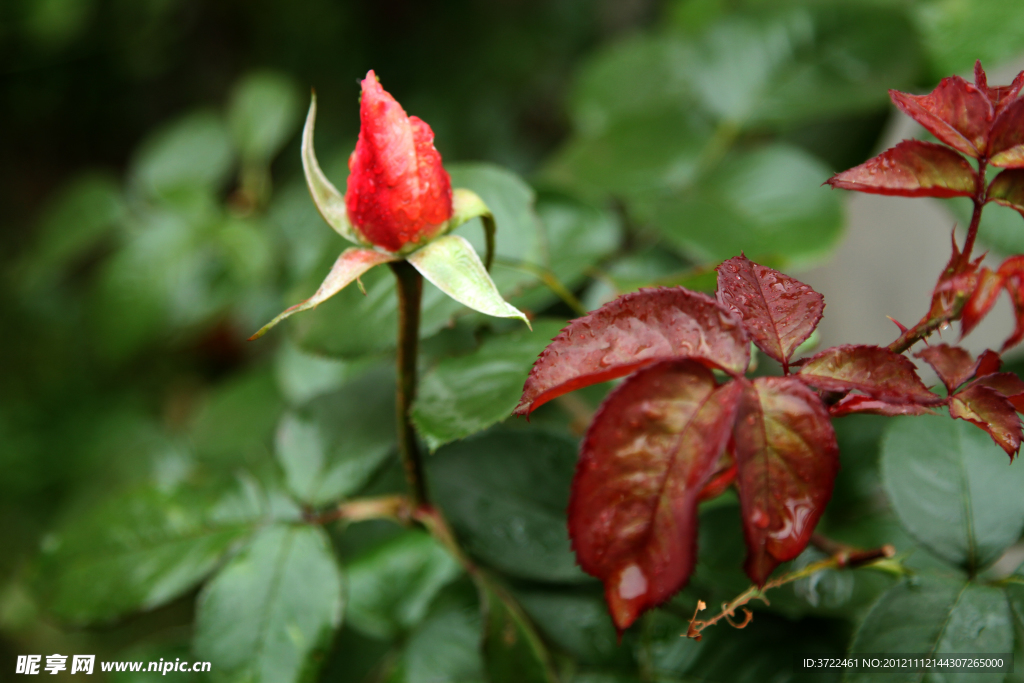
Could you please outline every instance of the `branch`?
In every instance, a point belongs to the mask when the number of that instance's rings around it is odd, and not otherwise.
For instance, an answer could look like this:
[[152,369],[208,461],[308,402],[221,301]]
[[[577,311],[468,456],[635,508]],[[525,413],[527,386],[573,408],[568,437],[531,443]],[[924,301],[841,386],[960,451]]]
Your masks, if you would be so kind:
[[[714,625],[724,619],[735,628],[743,629],[753,620],[753,613],[744,606],[756,599],[770,605],[765,593],[770,590],[812,575],[822,570],[852,568],[868,565],[879,560],[891,558],[895,555],[895,548],[890,544],[871,550],[859,550],[817,534],[813,534],[811,542],[817,546],[821,543],[836,551],[832,556],[811,564],[799,570],[788,573],[768,582],[762,587],[752,586],[731,601],[723,604],[720,612],[714,617],[708,620],[697,620],[698,613],[706,609],[706,603],[699,600],[685,636],[699,641],[702,637],[701,632],[706,628]],[[743,620],[737,624],[734,620],[738,608],[743,608]]]
[[338,520],[355,521],[363,521],[375,519],[389,519],[402,524],[409,524],[414,518],[414,507],[409,497],[398,495],[391,495],[375,498],[358,499],[341,503],[334,507],[320,512],[309,510],[304,513],[303,518],[308,524],[324,525]]

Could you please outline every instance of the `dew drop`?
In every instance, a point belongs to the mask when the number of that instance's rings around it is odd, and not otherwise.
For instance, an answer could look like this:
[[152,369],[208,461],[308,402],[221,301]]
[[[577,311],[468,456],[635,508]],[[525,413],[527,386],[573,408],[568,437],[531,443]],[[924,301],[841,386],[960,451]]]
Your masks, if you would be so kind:
[[761,529],[767,528],[770,522],[769,517],[761,508],[755,508],[751,515],[751,522],[757,527]]
[[621,598],[628,600],[638,597],[645,594],[647,590],[647,580],[643,572],[637,564],[630,564],[621,573],[618,587],[618,591]]

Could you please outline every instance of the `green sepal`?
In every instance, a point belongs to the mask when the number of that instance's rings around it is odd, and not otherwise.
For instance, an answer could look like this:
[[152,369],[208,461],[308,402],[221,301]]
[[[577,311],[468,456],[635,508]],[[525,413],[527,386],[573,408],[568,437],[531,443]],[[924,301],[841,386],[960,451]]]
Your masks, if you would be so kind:
[[251,341],[257,339],[283,320],[295,313],[313,308],[334,295],[374,266],[397,260],[397,256],[370,249],[352,247],[342,252],[316,293],[308,299],[285,310],[248,339]]
[[453,190],[452,197],[453,214],[444,230],[444,234],[450,232],[471,219],[479,217],[483,225],[486,243],[486,253],[484,261],[485,269],[489,272],[492,264],[495,250],[495,244],[496,222],[492,212],[483,200],[473,191],[463,188],[457,188]]
[[456,235],[447,235],[436,239],[406,257],[409,262],[428,280],[453,299],[477,311],[496,317],[518,318],[530,325],[525,315],[503,299],[471,244],[463,237]]
[[356,244],[372,246],[354,227],[349,220],[344,197],[327,178],[316,159],[313,140],[316,114],[316,95],[313,91],[302,137],[301,155],[306,181],[312,197],[322,217],[336,232],[346,239]]

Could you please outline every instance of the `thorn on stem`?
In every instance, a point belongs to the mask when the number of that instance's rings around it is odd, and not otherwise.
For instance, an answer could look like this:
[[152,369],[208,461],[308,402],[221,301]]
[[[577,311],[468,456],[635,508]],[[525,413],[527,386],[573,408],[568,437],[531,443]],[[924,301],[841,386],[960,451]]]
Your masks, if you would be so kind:
[[908,333],[908,328],[892,317],[890,316],[886,316],[889,320],[893,322],[900,330],[902,334]]

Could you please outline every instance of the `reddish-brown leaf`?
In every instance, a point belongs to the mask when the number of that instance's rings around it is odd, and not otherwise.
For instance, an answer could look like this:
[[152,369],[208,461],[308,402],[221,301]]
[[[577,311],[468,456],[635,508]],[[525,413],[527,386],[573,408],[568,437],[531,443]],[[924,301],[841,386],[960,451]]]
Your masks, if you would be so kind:
[[798,346],[809,337],[820,320],[824,307],[823,297],[807,285],[778,271],[752,262],[743,255],[725,261],[717,267],[719,301],[738,314],[751,338],[766,354],[788,368],[788,361]]
[[734,483],[737,475],[737,466],[733,463],[726,467],[720,468],[710,479],[698,495],[698,502],[715,498],[724,493],[730,485]]
[[569,531],[579,566],[604,582],[607,603],[618,630],[626,629],[643,611],[663,602],[684,586],[695,564],[698,496],[716,470],[717,462],[731,435],[742,385],[735,381],[718,388],[711,370],[693,360],[663,361],[636,373],[608,396],[595,417],[582,444],[568,510]]
[[1009,258],[1000,266],[998,273],[1003,279],[1003,284],[1009,293],[1014,307],[1016,322],[1015,330],[1002,346],[1002,352],[1024,340],[1024,255],[1018,255]]
[[977,283],[973,292],[965,304],[961,316],[961,339],[972,331],[990,311],[997,299],[1003,284],[1002,276],[986,267],[982,267],[978,274]]
[[994,201],[999,204],[1012,208],[1024,215],[1024,169],[1018,168],[1011,168],[998,174],[990,184],[988,190],[987,201]]
[[1007,86],[988,87],[987,78],[979,59],[975,65],[974,73],[976,86],[986,93],[997,117],[1004,108],[1014,101],[1024,85],[1024,71],[1019,73],[1011,84]]
[[832,417],[841,417],[852,414],[861,413],[873,414],[887,416],[934,414],[933,410],[920,404],[906,403],[890,403],[871,398],[862,394],[849,394],[829,408],[829,412]]
[[995,389],[977,384],[973,384],[964,390],[952,396],[949,403],[949,409],[951,416],[969,421],[988,432],[994,442],[998,445],[1013,459],[1019,450],[1021,443],[1021,422],[1014,407],[1006,397]]
[[890,90],[890,97],[899,109],[913,118],[942,141],[960,151],[975,157],[981,156],[985,151],[988,131],[992,120],[993,110],[987,92],[957,76],[943,78],[937,87],[928,95],[918,96]]
[[792,377],[761,377],[745,384],[734,436],[738,474],[737,481],[748,553],[744,570],[757,585],[763,585],[778,563],[793,559],[804,549],[832,493],[834,479],[839,466],[837,441],[826,408],[815,393]]
[[813,387],[830,391],[847,391],[856,390],[876,399],[893,403],[915,403],[923,405],[937,405],[945,400],[929,391],[917,376],[913,363],[906,357],[882,347],[863,345],[844,345],[830,348],[810,358],[803,364],[797,377]]
[[959,154],[942,145],[914,140],[905,140],[894,147],[858,166],[837,174],[826,181],[831,187],[877,194],[914,197],[926,196],[937,197],[974,196],[977,176],[969,163]]
[[914,355],[924,360],[934,369],[950,394],[975,374],[977,364],[968,351],[959,347],[953,347],[945,343],[926,347]]
[[544,403],[570,391],[623,376],[653,362],[674,358],[693,358],[736,375],[744,373],[749,362],[749,341],[743,327],[729,310],[706,295],[677,287],[646,289],[620,297],[588,315],[573,321],[557,335],[534,363],[515,413],[527,415]]
[[990,165],[1007,168],[1017,168],[1024,167],[1024,100],[1018,98],[1009,103],[993,123],[990,135],[988,155]]
[[971,385],[990,387],[1007,398],[1018,412],[1024,412],[1024,382],[1015,373],[993,373],[980,376]]
[[980,377],[996,373],[1001,369],[1002,363],[1000,355],[992,350],[986,349],[978,358],[978,363],[975,375]]

